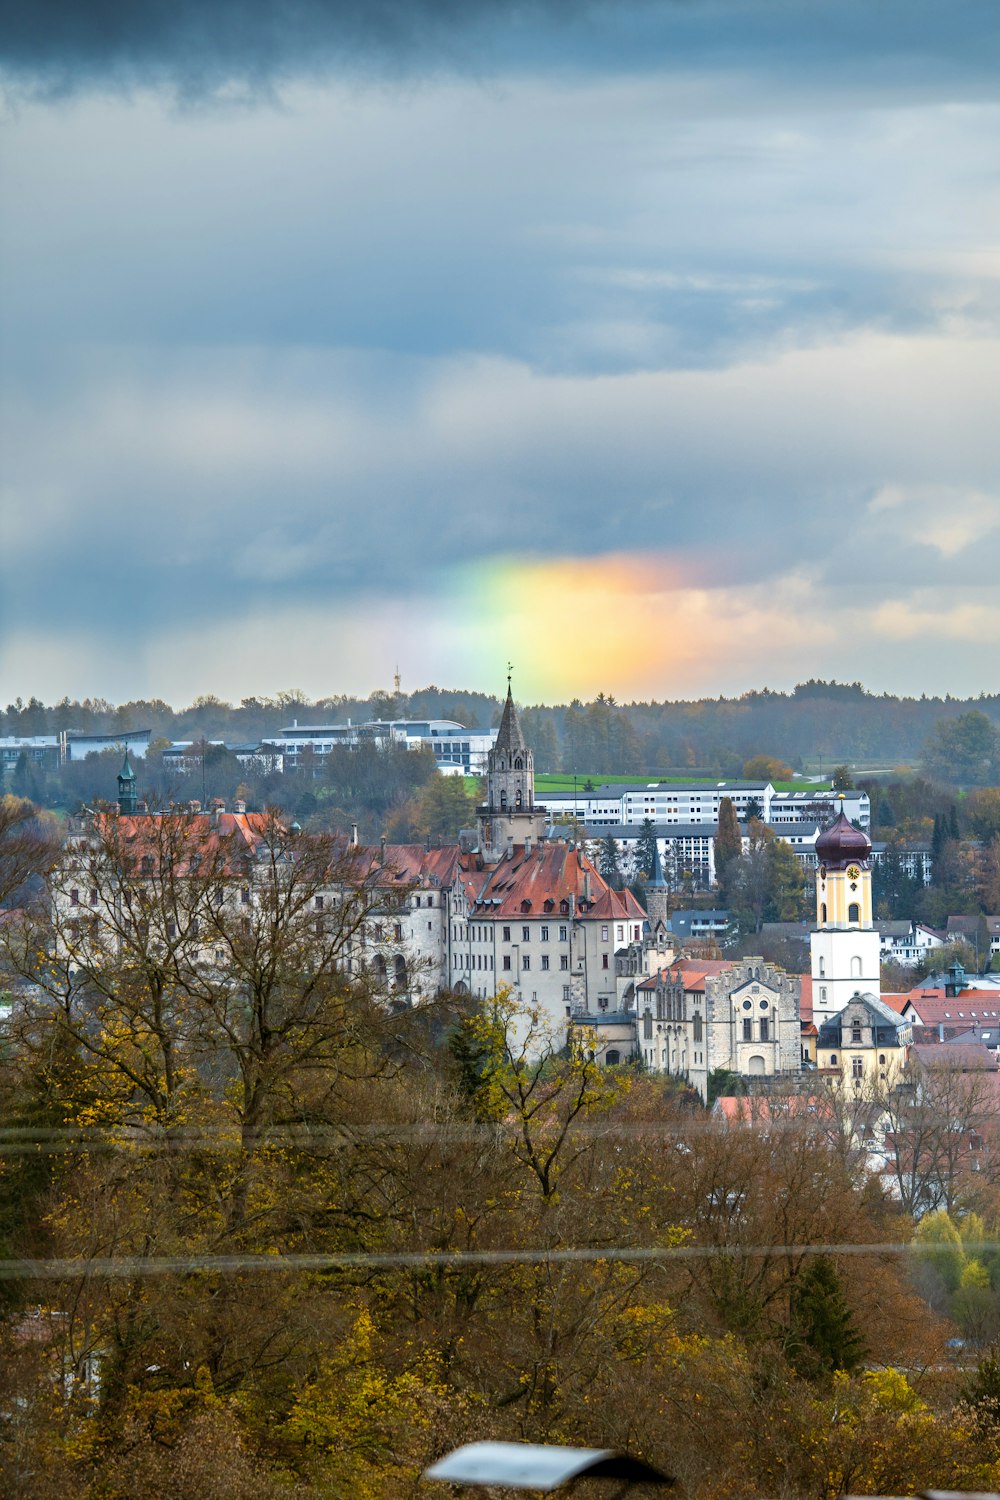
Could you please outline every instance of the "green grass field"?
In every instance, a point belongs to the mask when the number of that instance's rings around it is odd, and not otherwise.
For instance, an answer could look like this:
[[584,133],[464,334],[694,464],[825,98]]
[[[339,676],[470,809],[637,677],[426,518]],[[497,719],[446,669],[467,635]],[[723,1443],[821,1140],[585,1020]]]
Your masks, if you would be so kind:
[[[562,773],[535,773],[535,788],[537,794],[561,792],[565,793],[582,792],[589,780],[595,789],[603,784],[640,784],[656,782],[663,785],[680,785],[684,784],[714,786],[724,778],[639,776],[580,774],[575,777]],[[830,783],[805,783],[801,781],[780,781],[772,784],[780,791],[810,791],[821,792],[830,790]]]

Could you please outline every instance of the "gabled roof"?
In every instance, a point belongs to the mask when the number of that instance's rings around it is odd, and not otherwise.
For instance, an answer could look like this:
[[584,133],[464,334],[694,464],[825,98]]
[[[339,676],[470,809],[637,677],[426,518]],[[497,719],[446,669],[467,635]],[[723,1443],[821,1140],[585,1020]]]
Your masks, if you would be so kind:
[[940,1070],[995,1073],[1000,1070],[996,1057],[981,1043],[962,1044],[954,1043],[914,1044],[912,1051],[921,1066],[930,1070]]
[[973,1024],[997,1024],[1000,1019],[1000,991],[967,989],[955,996],[947,996],[943,988],[915,988],[901,997],[907,1009],[925,1025],[956,1024],[967,1026]]
[[510,856],[484,870],[477,870],[468,855],[462,858],[462,878],[468,899],[482,909],[477,915],[510,920],[525,917],[566,917],[571,899],[578,918],[644,922],[647,915],[630,891],[614,892],[582,850],[559,841],[542,842],[529,849],[514,845]]

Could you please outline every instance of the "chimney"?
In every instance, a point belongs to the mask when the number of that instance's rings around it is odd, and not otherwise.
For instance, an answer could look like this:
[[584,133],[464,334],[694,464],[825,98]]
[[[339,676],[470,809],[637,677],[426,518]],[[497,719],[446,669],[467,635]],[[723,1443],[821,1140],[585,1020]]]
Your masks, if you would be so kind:
[[524,840],[525,854],[530,855],[532,846],[531,835],[526,835]]
[[351,825],[351,845],[356,847],[359,843],[358,823],[354,822]]
[[380,839],[381,860],[381,864],[385,866],[386,842],[386,836],[383,834]]
[[591,902],[591,881],[589,871],[584,872],[583,887],[583,898],[589,905]]
[[236,814],[242,815],[246,813],[246,801],[238,799],[234,801],[233,811]]

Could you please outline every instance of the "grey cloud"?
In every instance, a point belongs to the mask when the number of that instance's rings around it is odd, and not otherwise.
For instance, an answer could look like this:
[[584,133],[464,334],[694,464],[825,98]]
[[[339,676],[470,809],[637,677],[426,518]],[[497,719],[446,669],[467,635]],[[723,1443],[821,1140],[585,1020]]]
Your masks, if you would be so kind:
[[654,64],[713,64],[721,69],[753,67],[805,81],[820,76],[843,92],[877,79],[881,88],[901,88],[954,75],[975,76],[990,90],[1000,41],[1000,20],[992,0],[967,0],[945,7],[936,0],[842,0],[791,6],[783,0],[454,0],[144,0],[143,5],[124,0],[39,0],[29,5],[7,0],[0,11],[0,56],[12,74],[52,89],[158,82],[172,84],[188,95],[206,94],[235,81],[263,90],[292,76],[314,76],[332,68],[447,69],[485,73],[516,67],[644,68]]

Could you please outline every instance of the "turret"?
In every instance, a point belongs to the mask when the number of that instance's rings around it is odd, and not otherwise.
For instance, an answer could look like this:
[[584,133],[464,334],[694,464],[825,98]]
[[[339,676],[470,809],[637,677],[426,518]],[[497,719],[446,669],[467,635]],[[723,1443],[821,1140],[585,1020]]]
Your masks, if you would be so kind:
[[126,745],[122,768],[117,777],[118,787],[118,806],[121,814],[131,815],[137,812],[137,799],[136,776],[130,762],[127,746]]

